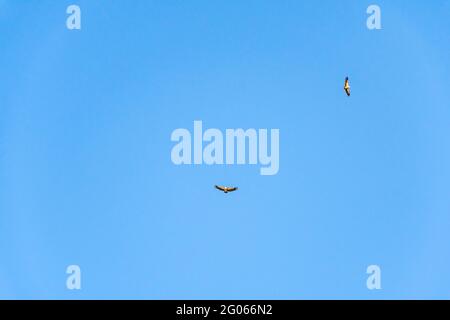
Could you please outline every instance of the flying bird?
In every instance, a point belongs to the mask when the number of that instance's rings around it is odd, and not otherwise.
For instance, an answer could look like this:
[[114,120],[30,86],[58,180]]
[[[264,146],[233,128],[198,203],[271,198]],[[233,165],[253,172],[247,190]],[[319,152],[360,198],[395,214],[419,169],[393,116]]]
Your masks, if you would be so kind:
[[349,79],[350,78],[346,77],[344,87],[345,93],[346,91],[347,96],[350,96],[350,90]]
[[215,188],[219,190],[224,192],[225,193],[236,191],[239,188],[235,187],[228,187],[215,185]]

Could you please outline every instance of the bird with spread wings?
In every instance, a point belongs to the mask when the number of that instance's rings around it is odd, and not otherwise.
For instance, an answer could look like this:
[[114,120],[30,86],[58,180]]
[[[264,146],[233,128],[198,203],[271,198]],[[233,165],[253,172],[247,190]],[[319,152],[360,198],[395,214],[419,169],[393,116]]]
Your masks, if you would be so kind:
[[215,188],[225,193],[236,191],[239,188],[235,187],[228,187],[215,185]]
[[350,78],[346,77],[344,85],[344,89],[348,97],[349,95],[350,97],[350,90],[349,79]]

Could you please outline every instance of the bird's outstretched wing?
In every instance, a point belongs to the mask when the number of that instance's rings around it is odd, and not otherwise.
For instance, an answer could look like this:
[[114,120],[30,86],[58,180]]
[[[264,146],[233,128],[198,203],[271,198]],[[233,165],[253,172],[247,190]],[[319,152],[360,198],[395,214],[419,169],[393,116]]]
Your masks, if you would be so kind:
[[221,191],[225,192],[226,190],[226,188],[221,186],[215,185],[215,188]]
[[230,187],[232,188],[227,188],[227,191],[230,192],[236,191],[238,188],[236,187]]

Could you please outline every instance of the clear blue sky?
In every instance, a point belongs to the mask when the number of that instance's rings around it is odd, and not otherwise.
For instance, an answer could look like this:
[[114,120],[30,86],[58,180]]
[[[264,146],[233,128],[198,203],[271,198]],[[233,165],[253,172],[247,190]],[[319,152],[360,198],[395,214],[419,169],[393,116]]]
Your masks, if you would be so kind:
[[[291,299],[314,298],[450,298],[450,1],[260,1],[90,1],[26,1],[0,0],[0,298],[157,298],[284,298]],[[260,176],[258,166],[175,166],[170,159],[172,131],[177,128],[192,128],[194,120],[202,120],[205,128],[280,128],[280,172],[274,176]],[[366,7],[374,2],[382,8],[382,30],[371,31],[366,28]],[[372,292],[366,288],[366,268],[375,263],[382,269],[382,290]],[[75,3],[82,8],[82,30],[66,29],[66,6]],[[82,290],[66,290],[66,266],[78,264],[82,271]],[[226,195],[215,191],[213,184],[239,185],[240,191]],[[351,77],[352,97],[346,97],[342,88],[345,76]]]

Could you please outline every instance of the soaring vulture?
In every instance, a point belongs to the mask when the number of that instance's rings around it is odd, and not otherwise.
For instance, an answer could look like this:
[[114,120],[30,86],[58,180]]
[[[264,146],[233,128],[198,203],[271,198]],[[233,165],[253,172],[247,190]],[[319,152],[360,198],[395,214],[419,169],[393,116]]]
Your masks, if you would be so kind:
[[350,78],[346,77],[344,87],[345,93],[346,91],[347,96],[350,96],[350,90],[349,79]]
[[235,187],[228,187],[215,185],[215,188],[225,193],[236,191],[239,188]]

